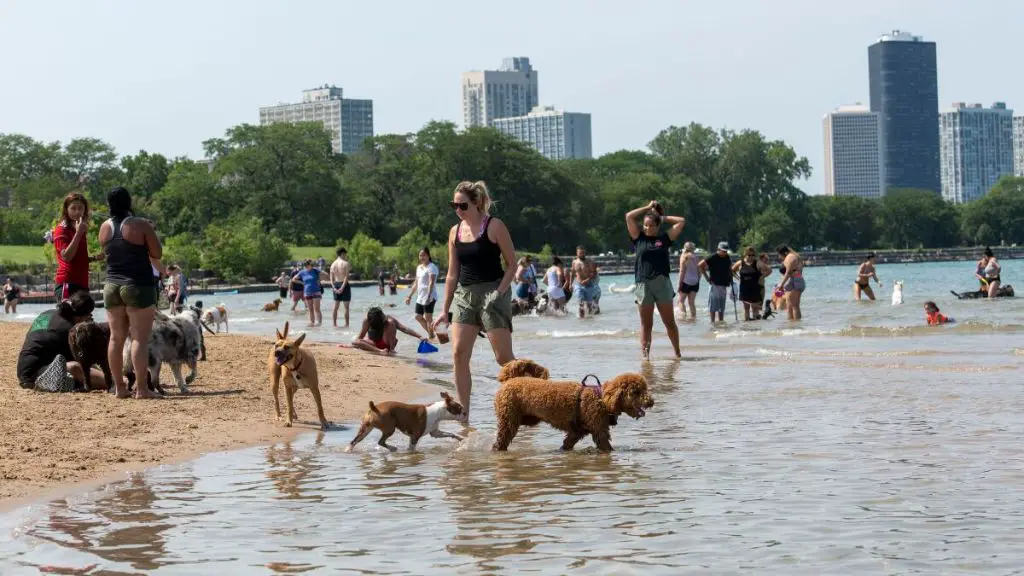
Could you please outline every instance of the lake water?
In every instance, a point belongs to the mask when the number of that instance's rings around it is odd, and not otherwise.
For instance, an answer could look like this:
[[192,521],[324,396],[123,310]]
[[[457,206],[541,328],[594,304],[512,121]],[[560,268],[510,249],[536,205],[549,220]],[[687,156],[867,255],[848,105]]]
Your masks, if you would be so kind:
[[[885,286],[878,303],[852,302],[853,267],[808,268],[803,323],[781,319],[711,328],[705,317],[681,327],[684,359],[677,361],[657,322],[652,362],[641,362],[631,295],[608,293],[610,284],[628,285],[629,277],[604,277],[603,315],[592,318],[519,318],[514,325],[516,353],[547,365],[554,376],[577,380],[590,371],[604,378],[635,370],[646,374],[657,403],[641,421],[623,417],[611,433],[616,452],[598,455],[585,439],[575,453],[559,453],[561,434],[543,425],[520,434],[507,454],[491,454],[496,365],[485,342],[475,351],[474,435],[462,443],[426,438],[417,452],[388,453],[375,447],[376,431],[351,454],[342,453],[352,428],[303,437],[294,442],[202,457],[189,463],[150,470],[93,492],[15,511],[0,518],[0,574],[36,573],[36,566],[91,567],[94,574],[309,573],[436,574],[680,574],[684,573],[869,574],[891,573],[1008,574],[1024,566],[1024,392],[1024,298],[957,302],[948,291],[973,289],[972,262],[878,266]],[[204,297],[207,306],[222,301],[232,310],[231,331],[269,335],[289,315],[254,312],[270,295]],[[419,358],[425,379],[451,390],[448,348]],[[921,303],[932,298],[957,324],[925,327]],[[354,290],[356,320],[377,297],[375,288]],[[348,340],[353,333],[326,328],[309,331],[314,340]],[[888,301],[893,280],[904,280],[905,305],[893,308]],[[1024,261],[1006,261],[1002,277],[1011,284],[1022,276]],[[413,313],[394,296],[395,314],[411,321]],[[416,342],[405,338],[398,351],[411,358]],[[706,311],[706,285],[701,288],[698,313]],[[25,306],[26,320],[39,311]]]

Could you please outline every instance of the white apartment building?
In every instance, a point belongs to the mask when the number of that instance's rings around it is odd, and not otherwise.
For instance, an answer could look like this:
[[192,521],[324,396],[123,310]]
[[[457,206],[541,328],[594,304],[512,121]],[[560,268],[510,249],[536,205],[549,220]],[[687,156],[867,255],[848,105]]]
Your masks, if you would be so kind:
[[1013,117],[1013,137],[1014,159],[1014,171],[1016,176],[1024,177],[1024,116]]
[[953,104],[953,108],[942,112],[940,116],[940,154],[942,194],[947,201],[959,204],[972,201],[985,195],[1001,177],[1014,174],[1013,112],[1002,102],[997,102],[990,108],[984,108],[979,104],[968,105],[959,101]]
[[537,106],[525,116],[493,119],[492,127],[516,139],[529,144],[544,156],[553,160],[592,158],[591,115],[584,113],[573,113],[561,111],[549,106]]
[[825,194],[836,196],[857,196],[876,199],[884,195],[885,183],[883,156],[883,140],[880,113],[871,111],[867,106],[856,105],[840,107],[823,117],[825,172]]
[[303,101],[299,103],[287,103],[259,108],[260,125],[282,122],[294,123],[303,122],[321,122],[331,136],[332,149],[335,154],[341,153],[350,154],[359,151],[363,140],[373,136],[373,104],[371,99],[344,99],[342,88],[324,85],[318,88],[303,91]]
[[499,70],[472,71],[462,73],[462,94],[464,121],[464,127],[483,126],[491,126],[495,119],[527,115],[538,103],[538,72],[531,67],[529,58],[523,57],[505,58]]

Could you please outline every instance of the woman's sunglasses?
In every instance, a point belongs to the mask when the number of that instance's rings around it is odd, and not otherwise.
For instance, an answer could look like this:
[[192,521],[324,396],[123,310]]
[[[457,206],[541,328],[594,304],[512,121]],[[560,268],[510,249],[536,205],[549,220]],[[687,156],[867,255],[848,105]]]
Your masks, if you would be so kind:
[[464,211],[468,210],[469,204],[468,202],[450,202],[450,207],[459,210]]

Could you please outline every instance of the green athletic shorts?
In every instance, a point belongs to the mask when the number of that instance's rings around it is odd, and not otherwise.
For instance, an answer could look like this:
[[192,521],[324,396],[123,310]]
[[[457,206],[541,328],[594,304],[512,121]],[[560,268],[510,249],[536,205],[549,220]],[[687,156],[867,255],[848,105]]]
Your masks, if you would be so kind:
[[493,282],[466,286],[458,285],[454,297],[451,308],[452,318],[450,322],[479,326],[486,332],[495,329],[512,329],[511,290],[507,290],[502,294],[496,293],[500,282]]
[[141,309],[156,306],[158,299],[157,286],[117,285],[105,282],[103,290],[103,297],[104,307],[107,309],[124,306]]
[[649,306],[662,303],[672,303],[675,293],[671,282],[667,276],[658,276],[636,285],[635,290],[636,304],[643,306]]

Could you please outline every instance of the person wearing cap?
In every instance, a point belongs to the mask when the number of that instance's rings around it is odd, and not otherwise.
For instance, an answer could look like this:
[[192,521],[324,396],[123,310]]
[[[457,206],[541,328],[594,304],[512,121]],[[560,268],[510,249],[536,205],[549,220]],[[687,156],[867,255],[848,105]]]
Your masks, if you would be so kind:
[[[649,358],[652,335],[654,308],[658,309],[677,358],[681,357],[678,331],[673,310],[674,290],[670,277],[670,250],[673,243],[679,238],[685,225],[685,219],[677,216],[665,216],[662,204],[652,200],[648,205],[632,210],[626,214],[627,227],[636,253],[635,265],[636,301],[641,321],[641,340],[642,354],[645,359]],[[660,231],[663,220],[672,226],[667,232]]]
[[718,244],[716,252],[703,260],[700,264],[700,270],[710,286],[709,301],[709,312],[712,323],[724,321],[724,314],[728,297],[728,290],[732,286],[734,275],[732,264],[729,254],[729,244],[725,240]]

